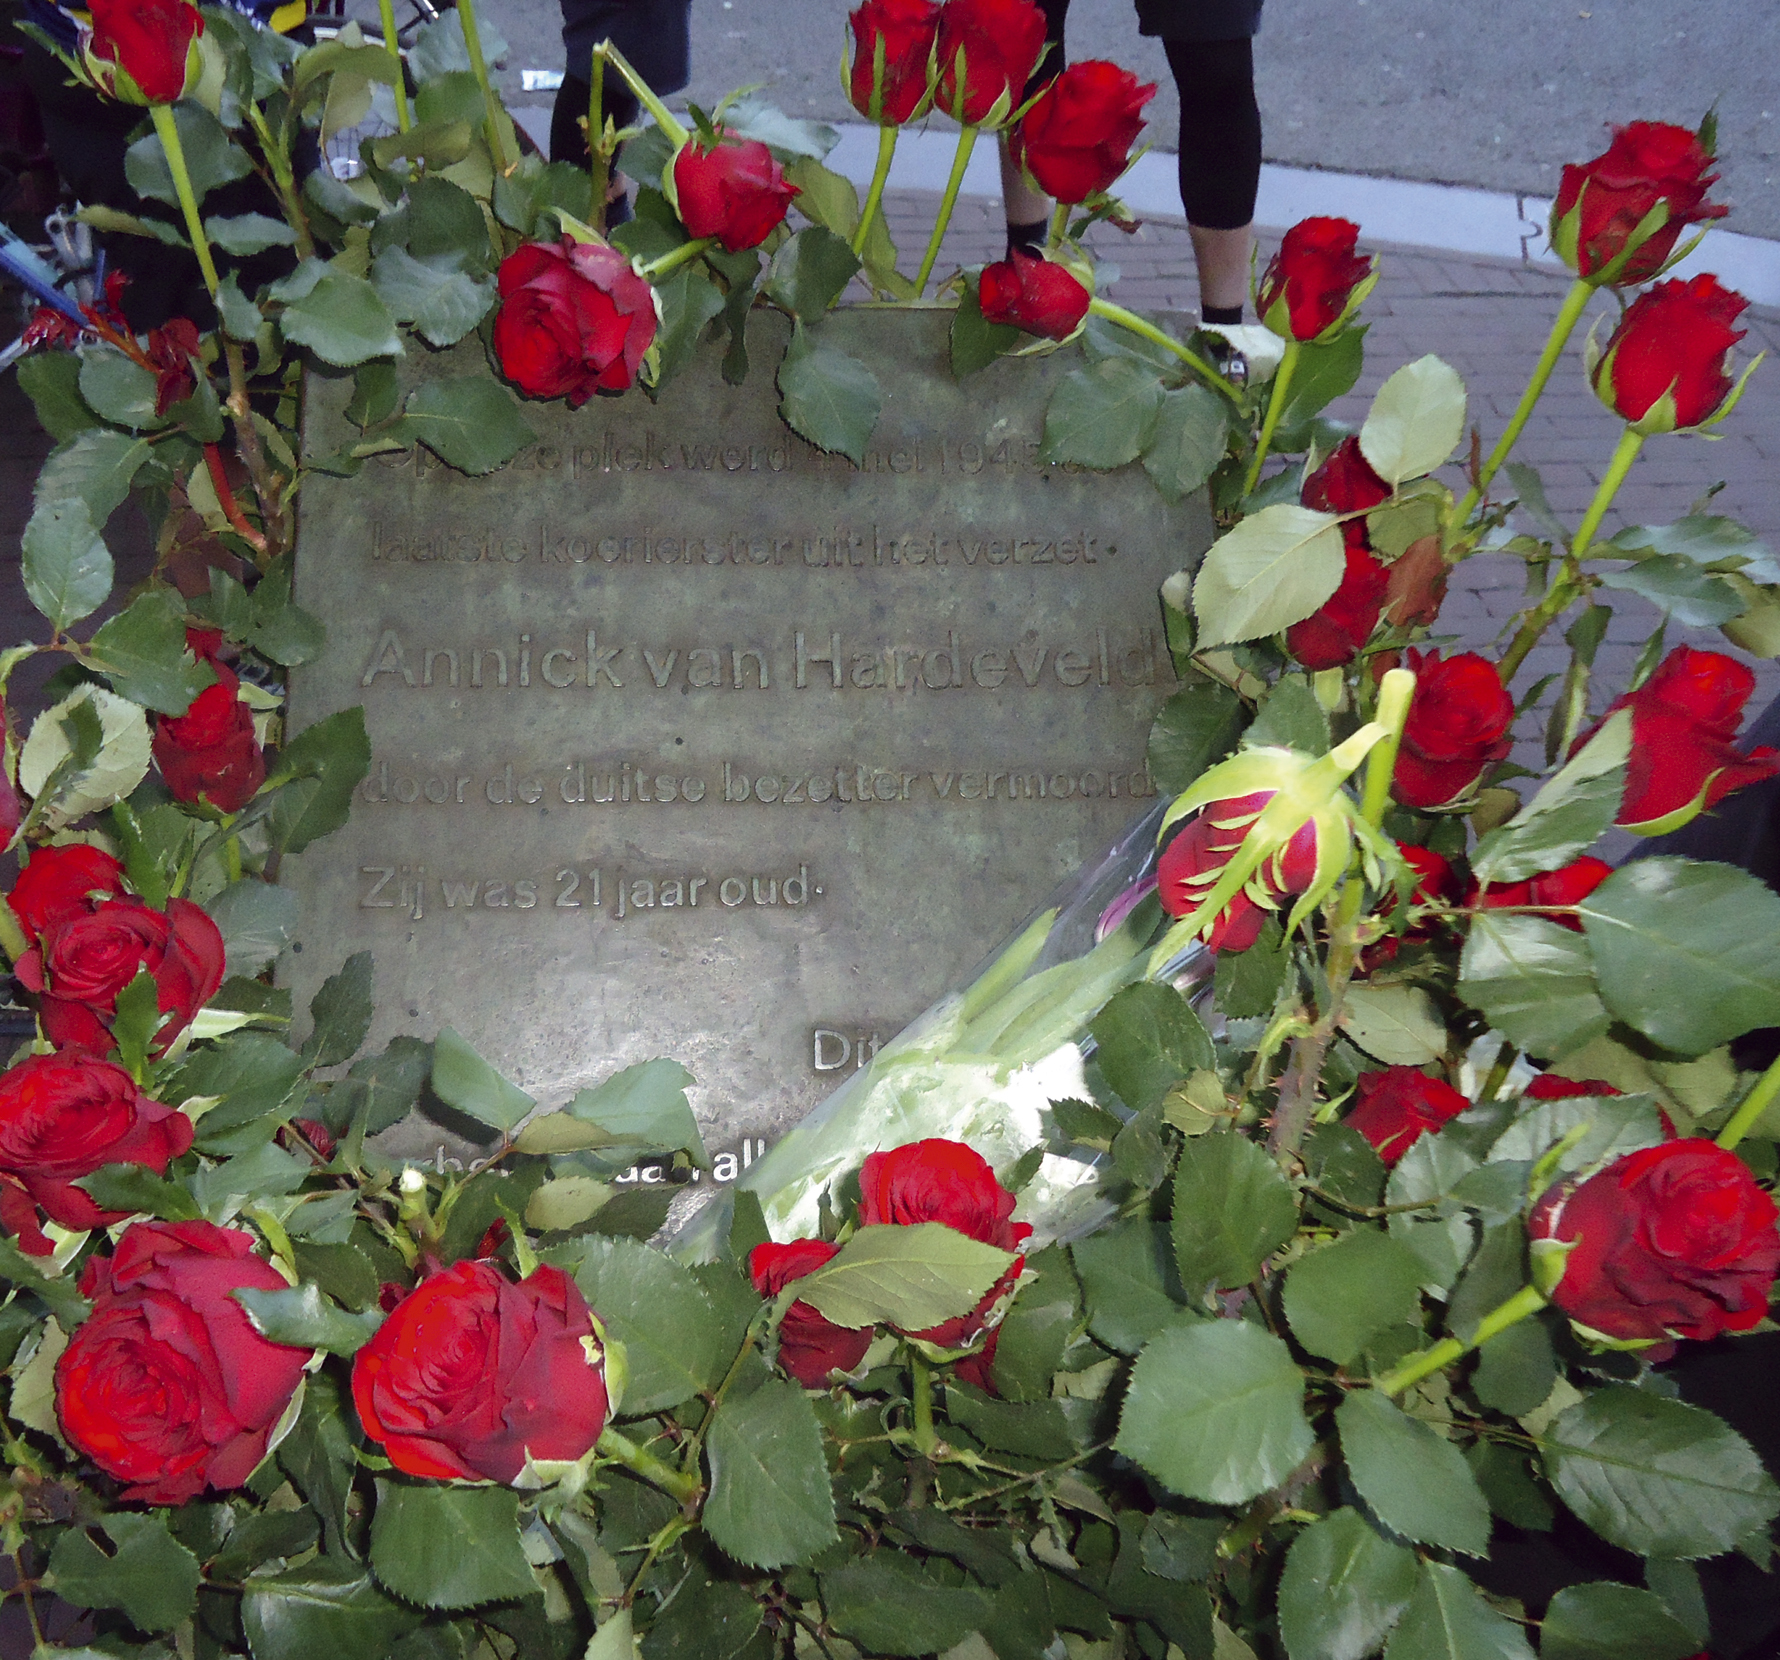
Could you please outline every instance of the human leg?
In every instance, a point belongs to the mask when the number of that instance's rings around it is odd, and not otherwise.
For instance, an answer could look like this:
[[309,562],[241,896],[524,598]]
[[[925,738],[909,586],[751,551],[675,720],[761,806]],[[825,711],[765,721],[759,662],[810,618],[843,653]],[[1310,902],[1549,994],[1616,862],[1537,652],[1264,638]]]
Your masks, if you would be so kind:
[[[1012,161],[1005,132],[999,138],[999,155],[1008,248],[1035,254],[1043,249],[1049,229],[1051,201],[1027,182],[1022,169]],[[1038,0],[1047,17],[1047,49],[1037,71],[1024,89],[1023,98],[1030,98],[1065,65],[1065,23],[1069,0]]]

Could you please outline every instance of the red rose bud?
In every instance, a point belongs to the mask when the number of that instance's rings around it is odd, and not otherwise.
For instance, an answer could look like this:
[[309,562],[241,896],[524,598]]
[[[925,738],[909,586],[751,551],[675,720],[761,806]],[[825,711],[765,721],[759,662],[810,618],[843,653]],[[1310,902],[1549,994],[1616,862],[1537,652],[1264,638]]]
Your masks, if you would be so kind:
[[658,318],[653,289],[614,248],[564,242],[559,244],[527,243],[503,260],[497,276],[501,305],[493,330],[494,349],[504,375],[529,396],[548,399],[566,396],[571,407],[579,407],[597,391],[621,392],[631,386],[657,330]]
[[92,912],[98,901],[124,892],[123,866],[112,855],[85,842],[33,848],[7,899],[28,940],[35,942],[47,926]]
[[67,1441],[127,1486],[125,1502],[181,1506],[208,1486],[224,1491],[242,1486],[266,1454],[271,1434],[289,1405],[312,1351],[271,1342],[258,1333],[231,1294],[238,1289],[285,1291],[289,1283],[268,1263],[253,1254],[253,1236],[200,1221],[139,1223],[125,1230],[112,1257],[91,1259],[81,1287],[95,1305],[55,1365],[56,1405]]
[[1617,1341],[1710,1340],[1725,1331],[1749,1331],[1766,1316],[1770,1288],[1780,1268],[1780,1232],[1776,1231],[1777,1208],[1736,1155],[1703,1139],[1676,1140],[1621,1157],[1590,1178],[1556,1185],[1534,1207],[1527,1226],[1530,1239],[1573,1243],[1550,1299],[1581,1326]]
[[608,1415],[603,1346],[587,1303],[572,1279],[553,1266],[541,1265],[517,1285],[492,1261],[462,1261],[428,1278],[402,1301],[354,1358],[351,1390],[361,1424],[401,1472],[426,1478],[514,1482],[529,1460],[574,1462],[597,1442]]
[[899,126],[915,118],[926,102],[931,82],[932,60],[940,20],[940,6],[932,0],[868,0],[848,16],[853,40],[853,58],[848,79],[848,95],[855,109],[865,118],[880,125]]
[[1600,399],[1641,434],[1697,428],[1729,413],[1736,387],[1727,368],[1728,352],[1747,332],[1731,327],[1749,302],[1734,291],[1723,288],[1712,274],[1664,282],[1640,295],[1630,304],[1593,371],[1592,382]]
[[[1019,102],[1045,48],[1047,27],[1044,11],[1030,0],[947,0],[942,7],[936,51],[939,71],[937,106],[961,125],[980,126],[991,118],[999,101],[1006,112]],[[960,53],[963,58],[963,76],[960,84]]]
[[39,1019],[45,1036],[58,1047],[72,1045],[103,1055],[112,1047],[110,1027],[118,994],[145,968],[157,982],[159,1009],[168,1016],[152,1042],[152,1053],[162,1054],[222,984],[225,953],[220,931],[200,906],[182,898],[170,898],[163,913],[131,895],[105,900],[89,912],[52,923],[41,932],[37,947],[16,962],[15,975],[32,991],[40,992]]
[[1110,62],[1091,60],[1069,65],[1038,96],[1013,134],[1010,147],[1016,159],[1022,162],[1041,188],[1059,202],[1075,204],[1110,188],[1129,166],[1129,152],[1143,126],[1143,109],[1156,93],[1156,84],[1139,84],[1135,75]]
[[[1632,736],[1625,789],[1616,823],[1639,834],[1662,835],[1687,823],[1735,790],[1780,774],[1780,752],[1766,746],[1743,752],[1735,747],[1744,708],[1756,685],[1750,668],[1724,654],[1681,646],[1672,651],[1638,690],[1616,699],[1605,714],[1628,708],[1632,711]],[[1593,733],[1579,737],[1577,748]]]
[[224,636],[221,630],[189,627],[185,631],[186,645],[196,659],[215,667],[220,665]]
[[1314,217],[1299,222],[1285,233],[1279,250],[1266,269],[1257,297],[1257,311],[1266,327],[1287,340],[1313,341],[1341,324],[1364,297],[1374,271],[1374,261],[1355,254],[1359,226],[1342,218]]
[[[1301,490],[1302,505],[1333,514],[1360,514],[1389,499],[1392,488],[1376,474],[1361,450],[1357,435],[1347,435],[1305,481]],[[1369,545],[1364,517],[1344,519],[1343,530],[1350,544]]]
[[169,408],[190,396],[195,389],[197,372],[194,359],[200,348],[200,335],[195,325],[186,318],[175,318],[162,327],[152,329],[147,336],[145,354],[156,375],[156,416],[164,415]]
[[[1456,888],[1456,876],[1449,861],[1430,849],[1398,842],[1396,848],[1416,879],[1408,902],[1414,907],[1451,899]],[[1433,918],[1424,918],[1407,927],[1400,935],[1388,935],[1371,943],[1361,952],[1360,971],[1367,976],[1376,973],[1394,961],[1404,943],[1428,941],[1433,935],[1437,924]],[[1385,892],[1376,912],[1380,917],[1389,918],[1398,910],[1399,899],[1394,887]]]
[[[809,1388],[826,1388],[832,1371],[851,1372],[861,1363],[873,1337],[870,1328],[852,1330],[832,1324],[812,1305],[799,1299],[788,1308],[780,1328],[779,1363],[790,1375]],[[815,1271],[837,1254],[839,1246],[816,1239],[801,1239],[786,1244],[764,1243],[754,1248],[747,1261],[754,1289],[764,1297],[776,1297],[785,1287]]]
[[1078,331],[1088,313],[1091,295],[1078,279],[1062,265],[1013,249],[1005,260],[984,267],[979,280],[979,306],[985,321],[1013,326],[1040,337],[1064,342]]
[[182,98],[201,73],[197,42],[205,28],[197,7],[184,0],[88,0],[92,28],[84,53],[87,67],[103,91],[123,102],[139,105],[172,104]]
[[1512,747],[1513,704],[1493,665],[1476,653],[1463,653],[1443,661],[1438,650],[1425,653],[1410,650],[1407,663],[1417,678],[1393,778],[1393,792],[1400,803],[1417,808],[1441,807],[1471,792],[1491,766],[1505,758]]
[[1611,281],[1614,286],[1636,286],[1658,275],[1685,226],[1725,216],[1728,208],[1704,200],[1717,175],[1708,171],[1714,161],[1695,133],[1676,125],[1639,121],[1616,129],[1607,151],[1587,163],[1565,165],[1550,217],[1550,241],[1555,252],[1578,276],[1594,279],[1632,246],[1636,231],[1655,207],[1666,208],[1666,218],[1634,250]]
[[787,208],[801,190],[785,180],[781,167],[765,144],[720,133],[717,145],[706,150],[695,136],[676,155],[672,167],[679,216],[692,238],[716,237],[727,252],[734,253],[756,247],[785,219]]
[[[1176,917],[1189,915],[1210,893],[1275,791],[1261,791],[1209,804],[1193,817],[1165,848],[1158,864],[1158,892],[1164,911]],[[1217,917],[1206,939],[1211,951],[1243,951],[1255,944],[1266,918],[1282,896],[1306,892],[1315,880],[1318,862],[1317,825],[1311,820],[1298,829],[1281,852],[1264,863]]]
[[1436,1131],[1471,1105],[1468,1099],[1446,1083],[1408,1066],[1393,1066],[1385,1070],[1362,1075],[1357,1084],[1356,1103],[1342,1121],[1365,1137],[1386,1167],[1394,1167],[1411,1146],[1426,1133]]
[[[1481,889],[1473,882],[1464,900],[1466,907],[1488,909],[1527,909],[1575,907],[1614,873],[1612,865],[1592,856],[1585,856],[1555,871],[1542,873],[1524,881],[1509,883],[1493,883]],[[1581,918],[1572,914],[1550,914],[1547,919],[1575,932],[1582,932]]]
[[1609,1097],[1621,1095],[1621,1091],[1603,1080],[1593,1079],[1578,1080],[1559,1076],[1548,1071],[1537,1075],[1521,1093],[1524,1100],[1554,1100],[1584,1097]]
[[1348,543],[1345,574],[1334,595],[1310,617],[1290,626],[1285,633],[1289,652],[1303,667],[1315,671],[1341,667],[1353,660],[1369,640],[1382,615],[1389,583],[1389,572],[1369,550]]
[[29,1057],[0,1077],[0,1169],[7,1181],[0,1189],[0,1220],[28,1253],[44,1255],[53,1248],[37,1222],[40,1210],[65,1229],[88,1230],[121,1221],[129,1213],[102,1209],[74,1182],[107,1164],[140,1164],[162,1177],[170,1161],[188,1151],[193,1139],[192,1121],[182,1113],[146,1097],[124,1069],[74,1051]]
[[239,811],[256,794],[266,775],[263,752],[257,740],[251,710],[238,698],[238,677],[225,665],[214,663],[217,681],[197,695],[183,716],[159,716],[152,746],[153,757],[174,799],[188,803],[204,801],[225,814]]

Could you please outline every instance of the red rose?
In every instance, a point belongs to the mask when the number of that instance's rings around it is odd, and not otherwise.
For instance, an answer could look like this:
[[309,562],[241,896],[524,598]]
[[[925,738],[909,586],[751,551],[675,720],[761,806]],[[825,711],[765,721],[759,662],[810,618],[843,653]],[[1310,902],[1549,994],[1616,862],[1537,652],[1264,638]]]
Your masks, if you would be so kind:
[[239,699],[237,675],[227,666],[215,663],[216,682],[197,695],[183,716],[159,716],[152,746],[154,759],[174,799],[191,804],[203,800],[219,811],[234,814],[247,804],[265,780],[266,770],[262,749],[256,738],[251,710]]
[[1462,653],[1442,662],[1438,649],[1424,654],[1411,649],[1407,655],[1417,681],[1392,780],[1397,801],[1415,808],[1438,808],[1466,794],[1479,783],[1487,770],[1510,753],[1514,706],[1493,665],[1477,653]]
[[121,1221],[130,1212],[103,1210],[74,1181],[110,1163],[143,1165],[161,1177],[171,1160],[188,1151],[193,1139],[192,1122],[184,1114],[145,1096],[126,1070],[75,1051],[28,1057],[0,1077],[0,1220],[29,1254],[47,1255],[53,1247],[37,1222],[39,1209],[65,1229],[88,1230]]
[[1143,125],[1143,108],[1156,93],[1156,84],[1140,85],[1135,75],[1110,62],[1090,60],[1069,65],[1039,94],[1014,133],[1010,148],[1043,190],[1059,202],[1075,204],[1110,188],[1129,166],[1129,152]]
[[554,1266],[541,1265],[516,1285],[491,1261],[462,1261],[429,1277],[400,1303],[354,1359],[351,1391],[361,1424],[400,1470],[420,1477],[514,1482],[528,1461],[577,1461],[598,1440],[608,1414],[603,1348],[587,1305],[575,1282]]
[[1580,1324],[1617,1340],[1710,1339],[1725,1331],[1750,1330],[1767,1314],[1769,1290],[1780,1267],[1780,1242],[1775,1205],[1735,1154],[1697,1137],[1673,1141],[1621,1157],[1591,1178],[1554,1185],[1536,1205],[1527,1223],[1530,1238],[1574,1242],[1551,1300]]
[[1436,1131],[1471,1105],[1468,1099],[1446,1083],[1408,1066],[1393,1066],[1381,1071],[1363,1074],[1358,1081],[1355,1104],[1342,1121],[1365,1137],[1386,1167],[1394,1167],[1411,1146],[1425,1133]]
[[[1362,452],[1357,436],[1347,435],[1305,481],[1300,492],[1303,506],[1334,514],[1360,514],[1389,499],[1392,488],[1376,474]],[[1351,545],[1356,540],[1369,547],[1365,518],[1346,519],[1342,528]]]
[[[1261,791],[1209,804],[1195,815],[1164,849],[1158,864],[1158,894],[1164,910],[1172,916],[1186,916],[1207,897],[1240,847],[1251,825],[1272,799],[1273,791]],[[1309,821],[1296,832],[1280,854],[1264,862],[1218,916],[1206,940],[1211,951],[1245,951],[1255,943],[1271,907],[1256,895],[1272,900],[1307,891],[1315,879],[1317,864],[1317,828]]]
[[[851,1372],[862,1360],[873,1336],[870,1329],[851,1330],[829,1322],[814,1306],[799,1299],[790,1306],[780,1326],[779,1364],[792,1376],[809,1388],[826,1388],[831,1371]],[[818,1239],[800,1239],[786,1244],[762,1243],[750,1253],[748,1267],[755,1290],[769,1299],[831,1260],[840,1247]]]
[[[1632,711],[1632,738],[1625,789],[1616,823],[1644,834],[1658,834],[1681,826],[1734,791],[1780,774],[1780,752],[1764,746],[1743,753],[1735,747],[1744,708],[1756,685],[1750,668],[1723,654],[1680,646],[1671,652],[1637,691],[1620,696],[1606,711],[1607,716],[1625,707]],[[1593,732],[1578,740],[1578,748]]]
[[[1009,110],[1019,102],[1045,48],[1047,28],[1044,11],[1030,0],[949,0],[942,6],[936,52],[940,71],[937,106],[963,126],[980,126],[990,115],[995,104],[1005,96]],[[964,61],[963,86],[958,81],[960,52]]]
[[113,856],[85,842],[35,848],[7,898],[28,940],[34,942],[50,924],[88,913],[95,909],[93,896],[112,897],[123,892],[123,867]]
[[312,1352],[271,1342],[258,1333],[231,1294],[238,1289],[285,1290],[288,1282],[254,1253],[252,1235],[200,1221],[136,1223],[125,1231],[112,1257],[91,1259],[81,1286],[95,1306],[55,1365],[57,1411],[65,1437],[108,1473],[130,1485],[122,1498],[152,1505],[182,1505],[208,1486],[224,1491],[241,1486],[265,1456],[271,1433],[289,1405]]
[[[939,25],[940,7],[931,0],[868,0],[848,16],[855,49],[849,79],[849,97],[855,109],[869,120],[884,126],[900,126],[914,118],[927,98],[933,52]],[[882,48],[881,78],[876,62],[880,44]]]
[[1608,1097],[1621,1095],[1621,1091],[1603,1080],[1593,1079],[1578,1080],[1559,1076],[1548,1071],[1537,1075],[1521,1093],[1524,1100],[1553,1100],[1583,1097]]
[[[939,1223],[995,1248],[1014,1252],[1033,1233],[1030,1225],[1010,1221],[1017,1198],[1000,1185],[986,1161],[965,1144],[939,1138],[931,1138],[866,1157],[860,1173],[861,1197],[859,1216],[861,1225]],[[1023,1268],[1024,1258],[1018,1254],[973,1312],[911,1335],[945,1348],[964,1347],[981,1335],[994,1307],[1010,1293]]]
[[164,326],[150,330],[147,339],[145,355],[156,374],[156,415],[161,416],[175,404],[190,396],[195,389],[197,372],[193,361],[200,348],[200,335],[195,325],[186,318],[174,318]]
[[1308,618],[1290,626],[1286,632],[1288,650],[1302,666],[1314,671],[1338,668],[1352,661],[1373,635],[1384,608],[1390,573],[1367,548],[1350,543],[1346,549],[1346,569],[1340,585],[1328,601]]
[[1011,325],[1034,335],[1062,342],[1078,331],[1088,312],[1091,298],[1088,290],[1064,266],[1013,248],[1005,260],[985,266],[979,280],[979,305],[984,319],[990,323]]
[[1666,281],[1639,295],[1625,312],[1594,369],[1593,384],[1598,396],[1616,414],[1642,431],[1669,431],[1700,426],[1721,409],[1735,388],[1727,367],[1727,353],[1746,332],[1731,327],[1749,302],[1737,292],[1723,288],[1712,274],[1703,274],[1688,280]]
[[[198,72],[193,47],[205,28],[197,7],[184,0],[89,0],[92,30],[86,61],[107,92],[129,103],[170,104],[181,99]],[[117,75],[110,66],[122,70],[128,81]]]
[[1342,218],[1314,217],[1299,222],[1285,233],[1279,250],[1266,269],[1255,304],[1262,321],[1277,334],[1289,340],[1310,342],[1340,322],[1353,303],[1354,291],[1373,273],[1373,260],[1355,254],[1359,226]]
[[[1410,896],[1410,906],[1415,907],[1449,899],[1456,888],[1456,876],[1448,860],[1428,848],[1397,842],[1398,851],[1417,879]],[[1434,936],[1437,919],[1425,918],[1408,927],[1399,935],[1387,935],[1366,946],[1360,954],[1360,971],[1366,975],[1375,974],[1395,960],[1404,944],[1425,942]],[[1379,917],[1391,917],[1397,909],[1399,901],[1396,890],[1388,888],[1378,908]]]
[[672,163],[679,216],[693,238],[716,237],[730,254],[756,247],[785,219],[787,208],[801,190],[785,180],[781,167],[764,143],[720,133],[717,145],[706,150],[696,137],[683,146]]
[[1452,866],[1446,858],[1428,848],[1397,842],[1398,851],[1418,879],[1410,897],[1412,905],[1426,904],[1449,897],[1455,888],[1455,878]]
[[155,1037],[151,1052],[162,1054],[222,984],[225,947],[216,925],[198,905],[178,897],[170,899],[162,913],[132,895],[106,900],[89,913],[53,923],[43,930],[36,948],[19,959],[14,971],[27,988],[40,993],[40,1020],[45,1036],[56,1046],[74,1045],[102,1055],[111,1048],[110,1025],[118,995],[144,968],[156,979],[159,1009],[170,1016]]
[[[1485,909],[1508,908],[1575,907],[1614,873],[1612,865],[1592,856],[1584,856],[1558,870],[1539,874],[1527,880],[1513,883],[1493,883],[1482,889],[1473,881],[1465,897],[1467,907]],[[1574,915],[1551,915],[1547,919],[1576,932],[1582,932],[1581,919]]]
[[1616,129],[1607,151],[1587,163],[1565,165],[1550,217],[1551,246],[1574,272],[1586,279],[1602,271],[1624,251],[1638,226],[1659,203],[1667,207],[1667,219],[1633,254],[1612,282],[1616,286],[1635,286],[1654,277],[1671,254],[1684,226],[1724,216],[1729,209],[1703,200],[1718,175],[1708,172],[1713,160],[1696,134],[1676,125],[1639,121]]
[[597,391],[621,392],[633,384],[644,355],[655,336],[658,321],[653,290],[615,249],[566,241],[560,244],[527,243],[503,260],[497,278],[502,303],[493,330],[493,345],[503,373],[532,398],[567,397],[571,407],[578,407]]

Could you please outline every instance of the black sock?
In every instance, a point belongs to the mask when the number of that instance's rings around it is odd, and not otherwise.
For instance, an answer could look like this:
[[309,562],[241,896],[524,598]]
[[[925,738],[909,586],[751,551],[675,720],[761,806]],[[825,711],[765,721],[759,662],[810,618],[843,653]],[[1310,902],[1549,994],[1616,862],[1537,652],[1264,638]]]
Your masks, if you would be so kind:
[[1243,309],[1240,305],[1232,307],[1217,307],[1201,305],[1202,323],[1223,326],[1233,326],[1242,324]]
[[1042,218],[1035,221],[1024,223],[1007,222],[1007,244],[1009,255],[1016,249],[1033,257],[1042,255],[1049,230],[1049,220]]

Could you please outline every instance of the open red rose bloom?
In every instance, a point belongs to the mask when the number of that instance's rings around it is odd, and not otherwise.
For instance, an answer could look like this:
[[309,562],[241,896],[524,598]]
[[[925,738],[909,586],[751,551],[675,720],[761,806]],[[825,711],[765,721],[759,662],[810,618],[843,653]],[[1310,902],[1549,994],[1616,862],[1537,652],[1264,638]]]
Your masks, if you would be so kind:
[[986,322],[1015,326],[1033,335],[1060,341],[1074,334],[1087,316],[1092,295],[1065,266],[1012,248],[1005,260],[986,265],[979,280],[979,306]]
[[578,407],[598,391],[619,392],[632,385],[657,329],[655,298],[649,284],[635,273],[626,257],[614,249],[565,241],[559,244],[525,243],[501,263],[497,279],[502,303],[493,330],[493,347],[504,374],[530,396],[548,399],[566,395],[571,407]]

